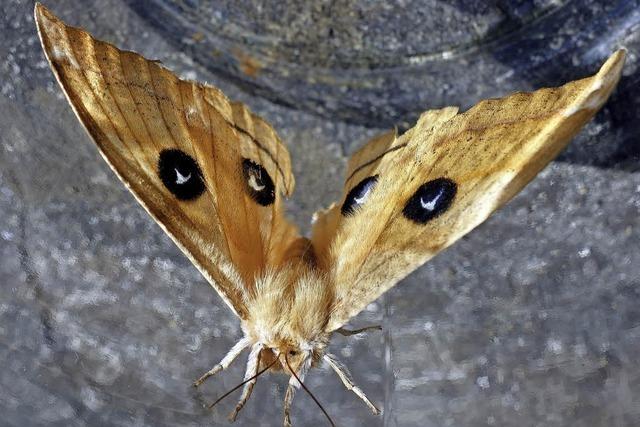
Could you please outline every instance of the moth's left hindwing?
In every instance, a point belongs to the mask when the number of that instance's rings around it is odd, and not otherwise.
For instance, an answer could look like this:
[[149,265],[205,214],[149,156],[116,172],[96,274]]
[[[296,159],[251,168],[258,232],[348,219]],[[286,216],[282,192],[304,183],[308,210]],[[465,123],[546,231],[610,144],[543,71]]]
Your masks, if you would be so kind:
[[453,107],[425,112],[415,126],[400,137],[390,134],[374,139],[355,154],[350,162],[342,201],[317,216],[312,241],[319,256],[319,263],[334,283],[335,300],[326,331],[335,330],[405,276],[478,225],[519,191],[559,152],[604,103],[619,80],[624,60],[624,51],[617,51],[603,66],[596,76],[572,82],[558,88],[542,89],[532,93],[517,93],[504,98],[483,101],[461,115]]
[[197,266],[221,296],[240,317],[246,318],[243,295],[250,294],[254,279],[269,268],[277,266],[283,261],[284,251],[297,236],[297,230],[283,217],[282,196],[292,194],[294,183],[288,152],[271,127],[241,104],[229,102],[218,89],[179,79],[159,64],[132,52],[122,51],[107,43],[96,40],[84,31],[67,26],[39,4],[35,16],[43,47],[60,84],[77,115],[93,138],[107,162],[140,202]]

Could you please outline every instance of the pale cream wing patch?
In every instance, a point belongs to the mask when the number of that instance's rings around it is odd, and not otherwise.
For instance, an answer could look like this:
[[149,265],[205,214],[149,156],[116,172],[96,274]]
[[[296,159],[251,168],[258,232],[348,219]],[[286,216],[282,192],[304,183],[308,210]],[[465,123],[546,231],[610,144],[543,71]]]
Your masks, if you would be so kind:
[[[499,99],[484,100],[463,114],[457,114],[456,108],[428,111],[418,121],[415,127],[392,143],[402,147],[376,160],[375,166],[346,183],[341,202],[317,217],[312,240],[322,255],[322,265],[334,285],[335,301],[326,331],[332,331],[338,328],[405,276],[478,225],[521,190],[539,171],[559,153],[605,102],[620,78],[625,54],[622,50],[613,54],[595,76],[572,82],[558,88],[543,89],[530,93],[518,93]],[[376,185],[350,199],[348,195],[362,180],[377,174]],[[360,201],[347,216],[341,212],[345,199]],[[375,145],[370,152],[385,152]]]
[[[42,44],[54,72],[75,112],[98,146],[104,158],[140,202],[200,270],[229,306],[242,318],[246,317],[243,298],[252,291],[254,279],[267,269],[281,263],[287,246],[298,237],[297,230],[283,216],[282,197],[290,195],[294,187],[288,151],[270,126],[240,103],[231,103],[218,89],[179,79],[156,61],[150,61],[135,53],[122,51],[111,45],[94,39],[85,31],[67,26],[41,5],[37,5],[35,15]],[[257,203],[248,186],[247,170],[253,174],[252,184],[264,203]],[[163,154],[171,167],[160,176]],[[183,194],[181,185],[189,185],[192,191]],[[272,181],[274,191],[269,193],[268,178]],[[166,184],[167,175],[171,181],[172,191]]]

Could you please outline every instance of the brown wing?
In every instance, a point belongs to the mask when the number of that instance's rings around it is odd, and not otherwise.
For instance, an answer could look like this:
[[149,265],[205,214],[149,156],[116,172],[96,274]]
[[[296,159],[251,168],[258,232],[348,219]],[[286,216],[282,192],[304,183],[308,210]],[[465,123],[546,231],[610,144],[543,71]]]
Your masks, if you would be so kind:
[[298,235],[296,229],[285,220],[282,211],[282,196],[292,194],[294,183],[288,152],[271,127],[240,103],[231,103],[218,89],[179,79],[157,62],[148,60],[137,54],[119,50],[110,44],[96,40],[84,31],[67,26],[41,5],[36,5],[35,16],[43,48],[54,72],[75,112],[98,146],[105,160],[146,209],[200,270],[231,308],[241,317],[245,317],[243,297],[252,288],[254,278],[269,267],[278,265],[282,260],[282,249]]
[[457,114],[457,107],[425,112],[413,129],[384,147],[377,139],[356,154],[358,166],[350,165],[352,177],[347,180],[341,204],[333,207],[317,217],[312,240],[321,256],[322,265],[335,286],[335,302],[327,330],[335,330],[405,276],[485,220],[493,212],[509,200],[564,148],[571,139],[605,102],[619,80],[625,56],[624,51],[618,51],[610,57],[596,76],[572,82],[558,88],[542,89],[532,93],[517,93],[504,98],[483,101],[463,114]]

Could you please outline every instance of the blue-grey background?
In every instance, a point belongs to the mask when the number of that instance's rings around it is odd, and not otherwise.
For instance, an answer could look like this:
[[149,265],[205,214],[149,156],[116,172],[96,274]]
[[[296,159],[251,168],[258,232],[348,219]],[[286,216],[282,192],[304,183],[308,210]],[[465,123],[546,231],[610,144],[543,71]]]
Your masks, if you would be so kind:
[[[639,103],[640,6],[637,1],[549,0],[442,1],[428,0],[294,2],[290,1],[52,0],[44,3],[69,23],[86,28],[97,36],[161,61],[183,76],[212,82],[271,121],[290,148],[299,187],[289,205],[292,218],[306,230],[313,211],[338,197],[347,155],[370,137],[394,124],[405,127],[424,109],[452,104],[468,107],[482,98],[554,84],[591,74],[616,47],[627,46],[628,60],[618,92],[561,156],[502,211],[412,275],[352,321],[354,327],[381,322],[384,332],[349,338],[337,337],[330,347],[350,367],[357,382],[385,412],[376,418],[324,367],[310,374],[308,384],[340,426],[594,426],[633,427],[640,425],[640,179]],[[239,382],[244,370],[244,358],[196,392],[190,383],[219,360],[240,336],[238,322],[196,270],[145,213],[107,167],[73,115],[49,69],[36,38],[31,1],[4,0],[0,10],[0,426],[113,426],[226,425],[236,394],[211,412],[203,406]],[[262,377],[237,426],[280,426],[285,377]],[[323,425],[322,416],[309,397],[300,392],[294,403],[294,425]]]

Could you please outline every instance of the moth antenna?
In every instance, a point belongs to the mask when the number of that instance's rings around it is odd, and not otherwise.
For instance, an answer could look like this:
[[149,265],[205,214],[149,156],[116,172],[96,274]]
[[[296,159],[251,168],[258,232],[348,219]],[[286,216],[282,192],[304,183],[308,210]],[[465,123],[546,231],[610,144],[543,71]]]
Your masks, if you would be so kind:
[[248,360],[244,379],[249,381],[245,383],[242,394],[234,410],[229,414],[228,418],[231,422],[235,421],[238,414],[244,406],[251,395],[253,389],[257,381],[257,377],[253,377],[258,371],[260,365],[261,353],[263,345],[259,343],[252,347]]
[[[284,354],[284,355],[287,366],[292,374],[298,382],[314,401],[324,414],[332,427],[336,426],[327,412],[318,400],[310,391],[291,367],[289,363],[287,353]],[[291,427],[289,411],[294,392],[293,383],[292,385],[290,381],[285,397],[285,427]]]
[[353,330],[349,330],[341,327],[334,331],[337,333],[344,336],[351,336],[359,334],[365,332],[376,330],[381,331],[383,326],[379,325],[371,325],[373,326],[369,326]]
[[245,380],[224,394],[214,402],[208,406],[210,410],[212,408],[216,405],[222,400],[243,386],[247,383],[257,378],[273,366],[279,359],[275,359],[273,362],[253,376],[246,380]]
[[193,384],[194,388],[200,386],[205,380],[228,367],[242,351],[250,345],[251,341],[249,337],[244,337],[236,343],[223,358],[223,359],[210,370],[203,375],[197,380]]
[[[310,365],[310,359],[305,359],[300,369],[300,375],[292,376],[289,381],[287,389],[284,400],[284,427],[292,427],[291,424],[290,413],[293,399],[295,395],[296,389],[300,387],[302,378],[303,380]],[[293,372],[288,362],[285,362],[289,368],[289,370]]]
[[343,383],[346,388],[354,393],[368,406],[375,415],[379,415],[380,411],[367,397],[359,387],[355,385],[348,370],[334,355],[327,353],[322,358],[331,366]]

